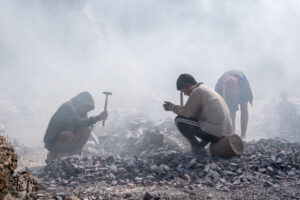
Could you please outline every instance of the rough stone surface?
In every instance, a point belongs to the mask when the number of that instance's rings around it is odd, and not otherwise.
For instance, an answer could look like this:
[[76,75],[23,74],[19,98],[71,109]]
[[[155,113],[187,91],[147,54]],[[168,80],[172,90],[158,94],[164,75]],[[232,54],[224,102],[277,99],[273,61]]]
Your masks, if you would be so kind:
[[12,175],[17,167],[18,160],[17,155],[14,151],[13,147],[7,142],[5,137],[4,136],[0,136],[0,199],[4,197],[4,196],[8,191],[9,185]]
[[38,190],[38,183],[37,179],[27,172],[19,172],[15,174],[14,173],[17,167],[18,163],[18,157],[13,148],[10,144],[6,142],[6,138],[4,136],[0,136],[0,199],[8,200],[27,199],[34,199],[37,194]]
[[36,178],[30,174],[26,172],[20,172],[15,175],[12,178],[10,182],[10,186],[8,194],[4,197],[4,200],[19,199],[34,199],[38,192],[38,182]]
[[[154,151],[150,154],[146,154],[142,156],[112,156],[102,157],[104,156],[91,155],[80,157],[76,156],[54,161],[36,173],[41,183],[41,196],[55,196],[58,190],[64,195],[71,193],[75,193],[79,199],[86,195],[87,199],[106,198],[116,199],[120,198],[135,199],[154,199],[183,198],[196,199],[200,196],[204,198],[212,199],[224,197],[225,199],[236,198],[242,198],[241,191],[255,198],[283,198],[288,199],[299,198],[300,174],[299,162],[300,158],[300,145],[295,143],[289,143],[285,141],[277,139],[263,139],[256,142],[251,142],[245,143],[245,154],[239,157],[234,157],[228,160],[214,157],[194,157],[188,152],[163,149]],[[198,193],[202,190],[212,191],[213,194],[207,193],[203,196]],[[174,190],[178,189],[177,193],[170,193],[169,188]],[[148,193],[143,192],[142,188],[148,188]],[[252,191],[258,191],[257,195]],[[151,188],[157,188],[152,191]]]
[[[220,199],[300,199],[300,173],[299,169],[300,155],[300,144],[288,142],[281,139],[264,139],[244,143],[245,152],[242,156],[225,159],[210,156],[207,146],[208,157],[193,156],[186,141],[177,131],[173,120],[162,121],[158,123],[141,120],[131,120],[128,124],[120,128],[113,128],[103,134],[99,134],[99,145],[89,141],[85,147],[82,156],[67,157],[54,161],[48,165],[39,167],[29,167],[29,172],[38,177],[41,186],[35,199],[70,199],[74,200],[81,199],[91,200],[106,199]],[[20,154],[25,165],[32,164],[31,166],[45,165],[43,160],[39,163],[41,151],[24,148],[20,146],[16,148],[22,152],[26,150],[29,154]]]

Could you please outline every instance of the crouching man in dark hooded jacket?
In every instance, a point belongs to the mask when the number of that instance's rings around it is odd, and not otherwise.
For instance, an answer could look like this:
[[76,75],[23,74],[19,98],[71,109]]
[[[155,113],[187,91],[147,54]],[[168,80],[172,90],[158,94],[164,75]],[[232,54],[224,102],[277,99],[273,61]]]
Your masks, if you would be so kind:
[[68,155],[80,155],[83,147],[90,135],[92,130],[92,125],[101,120],[105,120],[108,115],[107,111],[102,111],[99,115],[92,117],[88,117],[87,113],[95,109],[95,104],[93,98],[90,93],[86,92],[82,92],[70,100],[62,104],[54,114],[50,121],[44,137],[45,148],[49,151],[46,162],[48,163],[57,158]]

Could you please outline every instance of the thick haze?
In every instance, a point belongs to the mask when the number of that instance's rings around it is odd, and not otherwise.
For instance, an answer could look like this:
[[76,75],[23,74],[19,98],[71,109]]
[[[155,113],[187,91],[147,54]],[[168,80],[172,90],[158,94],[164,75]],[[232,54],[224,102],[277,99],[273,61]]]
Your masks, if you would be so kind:
[[[225,71],[232,68],[240,69],[246,73],[253,89],[255,100],[277,98],[280,90],[287,89],[291,96],[299,96],[300,92],[297,87],[300,83],[299,77],[300,27],[300,1],[240,0],[215,1],[209,0],[198,1],[160,0],[105,0],[99,1],[26,0],[6,1],[2,0],[0,10],[0,76],[1,100],[7,100],[17,104],[28,102],[46,115],[50,117],[60,104],[83,90],[90,91],[96,100],[99,112],[103,108],[104,96],[100,93],[105,90],[113,91],[113,95],[109,104],[109,108],[120,108],[135,109],[148,98],[153,97],[159,102],[170,100],[178,103],[179,98],[175,86],[176,79],[180,73],[191,73],[199,80],[214,88],[217,78]],[[151,109],[151,104],[144,106]]]

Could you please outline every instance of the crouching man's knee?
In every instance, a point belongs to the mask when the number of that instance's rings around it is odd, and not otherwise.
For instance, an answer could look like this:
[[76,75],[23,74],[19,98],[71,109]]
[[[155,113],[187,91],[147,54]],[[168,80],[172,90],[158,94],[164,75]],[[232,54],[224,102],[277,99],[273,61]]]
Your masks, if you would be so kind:
[[179,119],[183,118],[182,117],[178,115],[175,119],[175,124],[178,129],[178,124],[180,124],[179,121]]
[[79,128],[76,130],[75,130],[74,141],[78,141],[84,139],[85,141],[87,137],[88,139],[92,131],[92,127],[90,126],[87,127],[83,127]]
[[71,131],[64,131],[60,133],[59,140],[62,140],[67,143],[68,142],[72,141],[74,136],[73,132]]
[[84,127],[79,129],[78,132],[82,133],[83,135],[88,136],[90,135],[92,131],[92,127],[90,126],[86,127]]
[[90,133],[91,133],[93,128],[91,127],[93,126],[87,126],[89,127],[85,127],[84,130],[85,132]]

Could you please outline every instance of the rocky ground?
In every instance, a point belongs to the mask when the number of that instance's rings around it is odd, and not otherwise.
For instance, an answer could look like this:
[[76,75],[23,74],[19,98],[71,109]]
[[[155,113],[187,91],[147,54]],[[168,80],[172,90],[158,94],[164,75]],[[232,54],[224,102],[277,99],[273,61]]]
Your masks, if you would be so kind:
[[18,163],[18,156],[15,151],[12,145],[7,141],[6,137],[0,135],[0,199],[3,200],[29,199],[32,199],[36,197],[38,190],[38,182],[36,178],[27,172],[17,172],[16,170]]
[[36,174],[41,182],[39,198],[53,196],[59,196],[63,198],[68,194],[74,194],[83,199],[118,199],[122,198],[135,199],[145,198],[147,191],[153,199],[197,199],[201,198],[220,199],[243,199],[248,196],[251,199],[295,199],[300,198],[300,170],[299,166],[300,158],[300,145],[270,139],[246,144],[246,148],[245,155],[227,160],[211,157],[195,157],[185,152],[178,152],[173,150],[165,151],[159,148],[155,154],[138,157],[125,157],[113,156],[105,157],[93,155],[81,157],[70,157],[51,163]]
[[257,141],[245,142],[245,152],[242,156],[229,159],[222,159],[211,156],[205,157],[192,155],[185,141],[176,130],[172,120],[157,123],[134,120],[124,127],[116,128],[105,134],[96,133],[100,142],[89,141],[85,148],[82,156],[73,156],[54,161],[46,166],[44,162],[45,152],[15,144],[20,155],[19,170],[26,170],[35,175],[39,181],[39,192],[36,199],[132,199],[300,199],[300,144],[288,142],[281,139],[261,139]]

